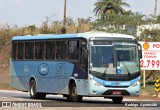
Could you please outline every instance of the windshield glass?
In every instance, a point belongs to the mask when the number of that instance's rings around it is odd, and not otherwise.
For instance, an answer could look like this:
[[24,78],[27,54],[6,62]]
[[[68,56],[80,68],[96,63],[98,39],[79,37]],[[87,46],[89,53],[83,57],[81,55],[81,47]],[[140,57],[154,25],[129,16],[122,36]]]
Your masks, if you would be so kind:
[[117,42],[119,43],[115,43],[116,56],[117,62],[117,73],[119,74],[123,74],[134,73],[139,71],[139,63],[138,52],[137,45],[134,43],[129,43]]
[[103,43],[96,44],[94,41],[89,44],[91,44],[90,59],[90,70],[93,71],[105,74],[127,74],[134,73],[139,71],[139,62],[138,53],[137,44],[133,43],[121,42],[117,42]]

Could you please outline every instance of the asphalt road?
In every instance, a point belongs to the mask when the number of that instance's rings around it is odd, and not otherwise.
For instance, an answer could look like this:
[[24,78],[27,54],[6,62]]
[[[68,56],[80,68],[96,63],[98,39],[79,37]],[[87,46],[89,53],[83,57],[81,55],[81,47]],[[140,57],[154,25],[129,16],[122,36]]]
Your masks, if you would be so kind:
[[[25,93],[20,91],[10,90],[0,90],[0,107],[2,106],[2,102],[20,103],[31,103],[29,102],[36,104],[34,103],[38,103],[43,107],[124,107],[133,108],[137,107],[141,109],[144,109],[145,106],[145,109],[152,109],[159,110],[160,104],[160,99],[159,101],[153,100],[140,100],[124,98],[122,104],[113,104],[111,99],[105,99],[101,97],[84,97],[82,102],[67,102],[66,98],[65,98],[61,95],[47,95],[46,99],[44,100],[36,100],[30,99],[29,93]],[[20,106],[22,106],[21,104]]]

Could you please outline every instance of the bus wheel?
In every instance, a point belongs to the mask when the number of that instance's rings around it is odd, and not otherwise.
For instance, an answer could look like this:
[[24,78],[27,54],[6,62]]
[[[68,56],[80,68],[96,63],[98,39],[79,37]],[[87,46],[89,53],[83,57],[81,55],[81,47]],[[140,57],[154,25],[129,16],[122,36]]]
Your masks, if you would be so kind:
[[80,101],[78,102],[82,101],[82,96],[77,95],[77,88],[75,83],[71,83],[70,88],[70,96],[66,98],[70,101],[76,102]]
[[72,101],[70,95],[66,96],[67,100],[68,101]]
[[44,93],[38,93],[39,95],[38,99],[45,99],[46,98],[46,94]]
[[30,85],[30,97],[33,99],[37,99],[38,97],[38,93],[36,91],[36,84],[34,80],[31,80]]
[[123,97],[114,97],[116,98],[112,98],[113,103],[118,104],[122,103]]

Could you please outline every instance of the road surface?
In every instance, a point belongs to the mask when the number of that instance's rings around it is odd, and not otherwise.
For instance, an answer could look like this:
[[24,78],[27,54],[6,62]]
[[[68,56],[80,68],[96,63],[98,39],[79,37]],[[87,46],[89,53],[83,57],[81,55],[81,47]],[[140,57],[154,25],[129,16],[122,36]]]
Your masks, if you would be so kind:
[[[17,107],[21,106],[22,107],[28,107],[30,103],[33,104],[37,104],[37,106],[35,105],[31,105],[34,107],[38,107],[36,108],[43,107],[51,107],[49,108],[56,107],[75,107],[74,110],[75,108],[88,107],[88,109],[89,109],[93,108],[97,110],[98,109],[103,108],[102,110],[105,108],[110,109],[117,109],[117,107],[122,107],[124,107],[122,108],[127,110],[128,108],[129,110],[136,109],[146,109],[159,110],[160,104],[160,100],[141,100],[125,98],[124,99],[122,103],[123,104],[113,104],[111,99],[105,99],[101,97],[84,97],[82,102],[67,102],[66,98],[65,98],[61,95],[47,95],[46,99],[44,100],[36,100],[30,99],[29,93],[21,92],[22,91],[10,90],[0,90],[0,109],[4,108],[6,107],[5,103],[7,102],[11,103],[12,107],[16,108]],[[21,103],[19,106],[18,103]],[[119,108],[119,110],[121,110],[121,109]],[[8,110],[8,108],[6,109]],[[149,106],[151,107],[148,107]]]

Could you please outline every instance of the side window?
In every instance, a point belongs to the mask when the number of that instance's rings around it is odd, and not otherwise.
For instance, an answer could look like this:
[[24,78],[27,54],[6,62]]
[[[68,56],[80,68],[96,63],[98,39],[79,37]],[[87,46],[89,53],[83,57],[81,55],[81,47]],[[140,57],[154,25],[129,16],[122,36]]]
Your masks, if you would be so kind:
[[17,44],[18,43],[14,42],[12,44],[12,59],[16,59],[17,53]]
[[65,41],[56,41],[56,59],[66,59],[67,55],[67,42]]
[[80,62],[80,66],[86,73],[88,69],[88,56],[87,47],[86,46],[82,46],[81,48],[80,46],[80,55],[81,53],[80,57],[81,55]]
[[25,45],[25,59],[33,59],[34,55],[34,42],[26,42]]
[[18,42],[18,50],[17,59],[24,59],[24,43],[22,42]]
[[79,55],[78,52],[79,54],[79,41],[69,41],[68,55],[68,59],[78,59]]
[[45,59],[55,59],[55,41],[47,41],[49,42],[45,42],[46,46]]
[[35,59],[43,59],[44,57],[44,42],[35,42]]

